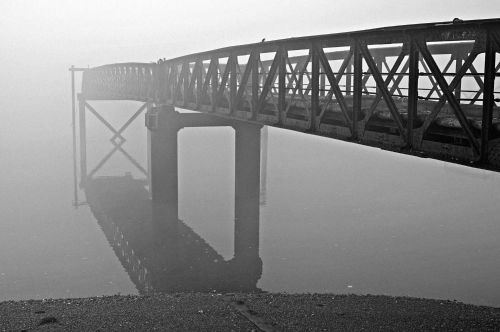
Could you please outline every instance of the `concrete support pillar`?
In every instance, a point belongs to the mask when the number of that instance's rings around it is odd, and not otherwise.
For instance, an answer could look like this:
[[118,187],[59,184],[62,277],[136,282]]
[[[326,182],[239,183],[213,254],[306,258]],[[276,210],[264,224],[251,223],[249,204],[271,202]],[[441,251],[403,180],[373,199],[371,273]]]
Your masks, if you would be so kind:
[[235,260],[252,258],[254,259],[259,257],[259,209],[260,187],[260,143],[261,137],[260,132],[261,126],[259,125],[241,123],[243,124],[234,125],[235,133],[235,221],[234,252]]
[[[177,141],[177,135],[180,128],[178,118],[173,106],[160,106],[162,107],[152,108],[146,116],[146,121],[149,131],[149,139],[150,143],[149,150],[150,169],[151,195],[154,206],[162,206],[162,215],[168,214],[170,218],[178,218],[178,164]],[[163,208],[168,207],[168,213]]]
[[[147,129],[147,149],[146,153],[147,163],[147,177],[149,192],[150,198],[152,193],[151,171],[151,130]],[[153,104],[149,103],[148,103],[147,107],[146,116],[147,117],[150,115],[153,109]],[[146,126],[148,126],[148,124],[146,121]]]
[[261,163],[260,170],[261,168],[260,175],[260,204],[261,206],[266,204],[267,197],[267,170],[268,148],[268,126],[264,126],[261,131]]

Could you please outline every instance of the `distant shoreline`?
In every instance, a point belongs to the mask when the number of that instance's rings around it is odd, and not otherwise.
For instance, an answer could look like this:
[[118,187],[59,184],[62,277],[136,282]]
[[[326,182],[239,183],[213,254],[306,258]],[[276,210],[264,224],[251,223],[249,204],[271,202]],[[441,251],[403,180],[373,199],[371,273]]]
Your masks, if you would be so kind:
[[58,330],[207,330],[237,331],[260,330],[266,331],[277,330],[297,331],[312,330],[331,330],[340,331],[373,330],[396,331],[404,330],[417,331],[433,330],[448,331],[500,331],[500,308],[471,305],[453,301],[372,295],[298,294],[266,293],[230,293],[226,294],[210,293],[177,293],[175,294],[156,294],[149,296],[124,296],[120,295],[88,298],[12,301],[0,302],[0,330],[28,330],[48,327]]

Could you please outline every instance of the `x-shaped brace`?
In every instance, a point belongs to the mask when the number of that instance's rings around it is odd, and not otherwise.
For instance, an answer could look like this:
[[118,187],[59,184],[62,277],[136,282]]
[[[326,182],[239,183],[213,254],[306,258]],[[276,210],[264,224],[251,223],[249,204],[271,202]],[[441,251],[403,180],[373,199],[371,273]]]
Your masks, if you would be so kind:
[[418,48],[441,90],[444,95],[440,99],[438,103],[433,110],[424,123],[427,127],[422,127],[422,132],[424,132],[441,109],[445,102],[447,100],[454,112],[472,146],[474,152],[477,156],[479,153],[479,144],[474,136],[467,119],[461,108],[459,103],[453,93],[454,90],[460,82],[461,78],[465,74],[477,55],[475,52],[472,52],[457,73],[449,86],[444,78],[442,73],[427,47],[424,41],[418,40],[415,41]]
[[[126,141],[122,134],[130,125],[147,107],[147,103],[143,104],[121,127],[117,130],[105,119],[89,104],[85,101],[84,105],[91,113],[109,129],[113,134],[110,140],[114,147],[113,148],[96,166],[93,170],[89,173],[88,178],[92,178],[113,155],[118,151],[119,151],[135,166],[146,176],[148,172],[127,152],[121,147]],[[119,143],[116,139],[120,139]]]

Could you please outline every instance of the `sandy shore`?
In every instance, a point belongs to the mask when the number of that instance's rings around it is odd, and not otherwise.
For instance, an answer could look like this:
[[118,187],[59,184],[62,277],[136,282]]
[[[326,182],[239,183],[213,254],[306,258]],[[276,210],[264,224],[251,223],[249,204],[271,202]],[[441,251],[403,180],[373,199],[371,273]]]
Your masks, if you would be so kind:
[[6,331],[17,330],[71,330],[75,331],[90,330],[108,330],[121,331],[125,330],[238,331],[270,331],[274,330],[299,331],[494,331],[500,331],[500,308],[468,305],[458,302],[399,297],[319,294],[301,294],[297,295],[264,293],[247,294],[181,293],[179,294],[158,294],[151,296],[116,296],[73,299],[10,301],[0,303],[0,330]]

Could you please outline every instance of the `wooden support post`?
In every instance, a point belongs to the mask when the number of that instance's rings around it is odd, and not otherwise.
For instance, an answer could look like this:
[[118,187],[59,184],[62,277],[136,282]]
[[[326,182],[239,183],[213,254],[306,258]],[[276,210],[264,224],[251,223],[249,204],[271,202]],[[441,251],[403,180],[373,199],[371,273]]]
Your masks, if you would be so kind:
[[310,129],[313,133],[317,128],[317,117],[319,109],[319,62],[318,47],[320,46],[313,43],[311,47],[311,55],[312,53],[311,62],[312,66],[311,89],[311,100]]
[[86,147],[86,118],[85,114],[86,108],[86,102],[80,94],[79,97],[79,113],[80,145],[80,186],[85,187],[87,180],[87,168]]
[[419,55],[418,50],[412,37],[410,43],[409,58],[408,62],[409,66],[408,101],[408,107],[407,140],[407,148],[412,149],[413,147],[413,129],[416,117],[417,117],[418,85],[419,73]]
[[490,137],[492,122],[492,118],[494,102],[494,93],[495,67],[495,50],[491,38],[491,33],[488,31],[486,40],[485,57],[484,78],[483,107],[482,120],[481,143],[480,158],[481,162],[486,163],[488,160],[488,144]]
[[257,258],[259,255],[259,211],[260,207],[259,203],[260,193],[260,158],[261,126],[252,124],[242,123],[234,125],[235,133],[235,220],[234,253],[235,259],[248,258]]
[[361,112],[363,83],[363,72],[362,68],[363,62],[359,44],[356,40],[354,47],[353,69],[354,73],[353,82],[354,80],[353,93],[353,101],[352,124],[352,139],[357,141],[358,137],[357,122],[359,116]]

